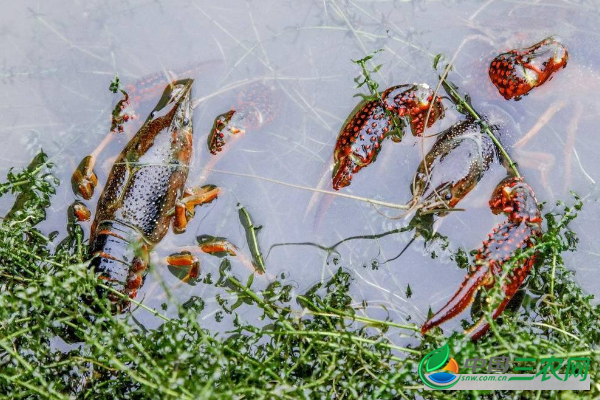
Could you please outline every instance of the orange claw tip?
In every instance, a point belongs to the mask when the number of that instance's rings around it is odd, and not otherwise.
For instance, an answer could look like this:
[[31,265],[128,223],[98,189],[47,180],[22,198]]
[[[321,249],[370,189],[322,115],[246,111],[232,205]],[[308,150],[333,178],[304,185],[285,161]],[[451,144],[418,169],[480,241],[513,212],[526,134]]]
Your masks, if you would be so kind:
[[337,191],[342,188],[350,185],[353,177],[353,173],[357,172],[361,168],[355,163],[350,154],[342,157],[339,161],[336,161],[333,171],[332,178],[332,185],[333,189]]
[[173,233],[179,234],[185,232],[187,227],[188,219],[186,213],[186,206],[182,201],[178,201],[175,205],[175,210],[173,224]]
[[199,260],[188,251],[183,251],[183,252],[172,254],[167,257],[168,271],[180,280],[191,285],[195,285],[195,279],[199,276],[200,266]]
[[198,278],[200,270],[200,266],[199,262],[197,262],[193,264],[187,276],[182,279],[184,282],[188,282],[196,278]]
[[529,220],[531,223],[540,224],[544,221],[543,220],[541,216],[538,216],[534,217]]
[[200,199],[202,204],[208,203],[212,201],[217,198],[221,191],[221,189],[215,185],[209,184],[210,185],[205,185],[200,188],[200,193],[197,194],[201,195]]
[[332,188],[337,191],[338,190],[348,185],[350,183],[349,182],[348,178],[343,175],[345,175],[343,170],[340,170],[340,166],[337,162],[333,172],[332,181]]
[[230,243],[214,243],[210,244],[201,245],[200,247],[202,251],[209,254],[216,255],[222,253],[226,253],[232,256],[238,255]]
[[186,189],[184,193],[182,203],[185,204],[186,209],[190,212],[192,212],[195,206],[209,203],[216,199],[220,193],[221,189],[214,185],[210,184],[197,188],[198,187],[190,188]]

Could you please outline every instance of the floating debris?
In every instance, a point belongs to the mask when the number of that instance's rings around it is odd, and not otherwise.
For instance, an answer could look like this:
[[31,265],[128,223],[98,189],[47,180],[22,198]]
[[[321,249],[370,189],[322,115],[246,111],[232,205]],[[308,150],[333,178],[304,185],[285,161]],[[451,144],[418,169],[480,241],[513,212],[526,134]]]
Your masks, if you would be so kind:
[[216,237],[209,235],[201,235],[197,237],[197,240],[201,250],[206,253],[219,257],[223,257],[227,255],[233,256],[237,256],[237,247],[233,244],[223,237]]
[[263,226],[254,226],[251,216],[245,208],[238,203],[240,221],[245,230],[247,242],[252,256],[252,263],[258,272],[262,274],[266,271],[265,265],[256,234]]

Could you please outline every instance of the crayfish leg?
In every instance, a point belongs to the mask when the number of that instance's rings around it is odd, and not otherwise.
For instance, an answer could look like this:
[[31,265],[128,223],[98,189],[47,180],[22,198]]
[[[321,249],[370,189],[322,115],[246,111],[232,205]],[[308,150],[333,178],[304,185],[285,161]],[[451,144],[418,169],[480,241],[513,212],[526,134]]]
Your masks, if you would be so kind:
[[193,216],[188,216],[186,207],[184,203],[180,200],[178,200],[175,205],[173,225],[173,231],[177,234],[185,232],[187,225],[189,221]]
[[182,233],[186,230],[188,222],[192,219],[195,214],[195,207],[201,205],[209,203],[216,199],[220,193],[220,189],[214,185],[205,185],[201,187],[186,188],[180,200],[177,201],[174,212],[173,231],[176,233]]
[[74,172],[71,178],[72,189],[75,194],[80,196],[87,200],[88,200],[93,196],[94,190],[98,183],[98,179],[96,174],[93,169],[95,164],[95,157],[88,154],[80,163]]

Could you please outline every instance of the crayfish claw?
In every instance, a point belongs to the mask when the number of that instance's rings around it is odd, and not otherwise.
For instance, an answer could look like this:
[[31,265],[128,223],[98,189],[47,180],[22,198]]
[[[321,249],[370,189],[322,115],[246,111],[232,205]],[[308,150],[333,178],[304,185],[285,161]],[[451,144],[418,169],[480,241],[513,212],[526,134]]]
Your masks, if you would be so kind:
[[420,331],[424,335],[430,330],[455,317],[465,310],[473,301],[478,290],[483,286],[488,286],[493,280],[490,269],[483,266],[478,268],[471,274],[467,277],[459,289],[445,306],[436,313],[424,323]]
[[96,160],[91,156],[86,156],[80,163],[74,172],[71,179],[72,188],[74,193],[88,200],[93,196],[94,190],[98,183],[98,179],[93,169]]

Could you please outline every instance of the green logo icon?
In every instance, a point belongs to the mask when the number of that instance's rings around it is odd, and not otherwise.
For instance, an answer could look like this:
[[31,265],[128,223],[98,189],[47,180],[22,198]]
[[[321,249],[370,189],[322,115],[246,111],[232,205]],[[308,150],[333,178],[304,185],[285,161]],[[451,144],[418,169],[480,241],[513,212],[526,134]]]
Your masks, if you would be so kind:
[[[425,356],[421,361],[418,368],[419,376],[426,386],[435,389],[448,389],[455,385],[459,380],[457,375],[459,371],[457,362],[454,358],[450,357],[448,344],[446,344],[438,349],[432,351]],[[431,374],[428,376],[425,374]]]

